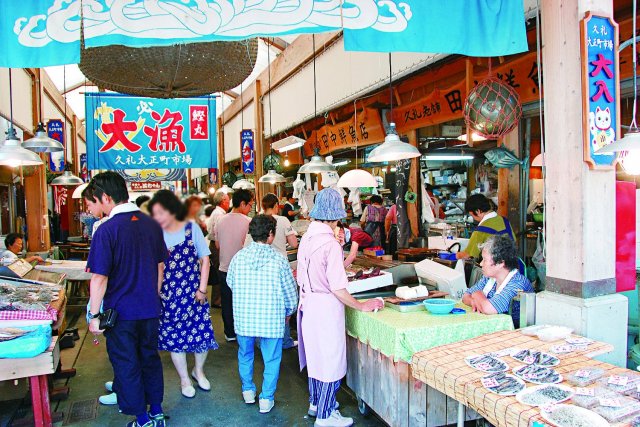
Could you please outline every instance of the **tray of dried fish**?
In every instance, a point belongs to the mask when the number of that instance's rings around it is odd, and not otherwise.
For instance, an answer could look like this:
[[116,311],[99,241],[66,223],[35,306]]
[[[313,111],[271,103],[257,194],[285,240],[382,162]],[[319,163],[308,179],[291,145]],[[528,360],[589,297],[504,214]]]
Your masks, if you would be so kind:
[[557,427],[609,427],[610,425],[603,417],[594,412],[587,409],[572,405],[563,404],[559,404],[543,408],[541,415],[546,421]]
[[9,341],[20,337],[29,333],[31,331],[27,330],[18,328],[4,327],[6,328],[0,328],[0,342]]
[[560,403],[570,399],[574,395],[574,391],[572,388],[558,384],[552,385],[541,385],[528,388],[521,391],[516,395],[516,399],[523,404],[533,406],[542,406]]
[[591,409],[598,405],[601,398],[614,398],[620,395],[604,387],[596,386],[594,387],[584,388],[580,387],[576,387],[575,394],[571,400],[574,404],[584,408]]
[[481,380],[482,385],[488,390],[499,395],[506,396],[511,396],[515,395],[526,387],[526,386],[523,380],[512,375],[501,372],[497,372],[484,377]]
[[561,375],[553,369],[551,368],[534,365],[525,365],[513,370],[514,374],[526,381],[537,384],[555,384],[560,383],[563,379]]
[[497,357],[492,356],[488,354],[482,355],[472,355],[465,358],[467,365],[477,370],[489,373],[502,372],[506,371],[509,369],[508,365],[504,361]]
[[598,380],[605,374],[605,370],[601,368],[597,367],[584,367],[566,375],[566,379],[571,385],[581,387],[585,387],[590,385],[594,383]]
[[621,396],[611,398],[600,398],[598,404],[592,410],[604,418],[611,423],[616,423],[640,413],[640,402],[629,397]]
[[618,393],[624,394],[632,390],[637,389],[640,385],[640,374],[633,373],[632,371],[628,371],[621,375],[614,375],[601,378],[596,382],[600,385]]
[[511,357],[523,363],[528,364],[535,364],[539,366],[550,367],[559,365],[560,361],[558,358],[550,354],[538,351],[525,349],[511,355]]

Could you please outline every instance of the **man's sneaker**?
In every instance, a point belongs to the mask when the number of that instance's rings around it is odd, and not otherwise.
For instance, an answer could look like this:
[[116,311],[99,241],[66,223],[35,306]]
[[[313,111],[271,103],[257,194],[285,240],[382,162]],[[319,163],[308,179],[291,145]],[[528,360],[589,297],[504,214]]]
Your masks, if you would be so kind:
[[[310,404],[309,407],[308,411],[308,415],[312,417],[316,417],[317,415],[317,405]],[[336,404],[334,408],[335,409],[337,410],[340,407],[339,402],[336,401]]]
[[246,390],[248,391],[243,391],[242,394],[244,401],[247,404],[254,404],[255,402],[256,392],[253,390]]
[[111,392],[109,393],[113,392],[113,382],[111,381],[107,381],[109,382],[105,382],[104,386],[105,386],[106,391]]
[[165,419],[165,415],[162,413],[155,415],[151,415],[153,414],[149,413],[149,418],[155,423],[155,427],[164,427],[166,426]]
[[225,338],[226,342],[233,342],[237,341],[237,338],[235,337],[229,337],[225,335]]
[[259,402],[259,412],[263,414],[269,413],[273,408],[275,404],[274,400],[266,399],[260,399]]
[[126,427],[155,427],[156,425],[154,421],[152,420],[149,421],[143,425],[141,425],[136,421],[138,420],[133,420],[126,424]]
[[100,396],[98,400],[100,404],[107,405],[116,405],[117,403],[117,394],[115,393],[111,393],[109,394]]
[[349,427],[353,425],[353,418],[343,417],[338,410],[334,410],[329,418],[325,419],[316,419],[314,425],[317,427]]

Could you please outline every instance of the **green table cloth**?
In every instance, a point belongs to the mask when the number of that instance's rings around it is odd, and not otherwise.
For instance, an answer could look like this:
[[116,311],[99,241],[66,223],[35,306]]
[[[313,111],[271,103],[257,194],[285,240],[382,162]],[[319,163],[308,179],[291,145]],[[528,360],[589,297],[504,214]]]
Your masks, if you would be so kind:
[[464,309],[468,312],[463,315],[433,315],[425,310],[416,312],[402,313],[387,307],[377,313],[369,312],[362,312],[348,308],[346,310],[346,328],[349,335],[365,343],[395,361],[402,360],[409,363],[414,353],[438,346],[452,343],[499,331],[514,329],[512,320],[509,315],[486,315],[472,312],[471,308],[461,303],[456,306]]

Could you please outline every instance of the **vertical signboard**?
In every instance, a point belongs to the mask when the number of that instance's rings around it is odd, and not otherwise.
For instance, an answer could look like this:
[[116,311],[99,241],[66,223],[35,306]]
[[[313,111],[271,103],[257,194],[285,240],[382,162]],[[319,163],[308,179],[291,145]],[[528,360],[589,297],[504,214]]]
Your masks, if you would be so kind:
[[87,163],[87,157],[86,153],[82,153],[79,158],[80,162],[79,169],[80,173],[80,177],[84,182],[88,182],[89,178]]
[[611,17],[598,15],[588,12],[581,24],[581,34],[583,101],[584,161],[588,163],[591,169],[612,169],[616,158],[616,154],[594,154],[600,149],[612,143],[618,138],[620,121],[619,112],[619,65],[618,42],[618,25]]
[[216,168],[209,168],[208,173],[209,179],[209,183],[210,185],[214,185],[218,183],[218,169]]
[[[52,119],[47,122],[47,133],[49,137],[61,143],[65,147],[65,130],[63,121],[59,119]],[[50,153],[49,158],[49,170],[54,173],[62,173],[65,168],[65,156],[66,146],[64,151]]]
[[240,133],[241,149],[242,165],[242,169],[244,174],[253,174],[255,171],[255,161],[254,138],[254,134],[252,130],[248,129],[243,129]]

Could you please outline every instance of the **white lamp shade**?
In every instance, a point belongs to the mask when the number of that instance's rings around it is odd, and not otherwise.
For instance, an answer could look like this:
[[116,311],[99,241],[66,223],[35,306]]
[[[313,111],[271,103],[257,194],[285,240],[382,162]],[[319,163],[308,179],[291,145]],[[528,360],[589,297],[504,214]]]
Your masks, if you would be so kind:
[[397,134],[393,133],[390,133],[386,135],[384,143],[373,149],[368,156],[368,161],[377,163],[378,162],[391,162],[414,158],[421,156],[420,151],[415,147],[407,143],[401,141]]
[[595,152],[595,154],[614,154],[618,152],[640,150],[640,130],[635,129],[629,131],[622,139],[617,140],[610,144],[603,147]]
[[283,175],[279,174],[274,170],[269,170],[267,174],[261,177],[259,180],[260,183],[270,183],[272,184],[286,182],[286,178]]
[[236,190],[239,189],[251,190],[255,189],[255,185],[251,182],[246,179],[241,179],[237,181],[232,185],[232,189]]
[[59,152],[64,150],[63,146],[60,142],[53,139],[48,136],[45,129],[43,124],[39,123],[35,133],[34,137],[27,140],[23,142],[23,148],[27,149],[34,152]]
[[362,188],[377,187],[377,182],[374,176],[370,173],[364,170],[360,169],[354,169],[349,171],[342,175],[338,181],[337,186],[343,188]]
[[[471,133],[471,141],[474,142],[479,142],[487,140],[487,138],[481,135],[474,131],[472,132]],[[463,134],[457,137],[458,140],[467,142],[467,133],[463,133]]]
[[13,167],[24,166],[38,166],[43,164],[43,162],[37,154],[32,151],[24,149],[20,141],[15,134],[15,129],[9,128],[7,137],[3,144],[0,145],[0,165]]
[[532,167],[542,167],[545,165],[544,158],[545,157],[544,153],[540,153],[542,154],[538,154],[533,160],[531,164]]
[[292,135],[280,140],[273,142],[272,148],[279,151],[280,153],[285,152],[301,147],[305,144],[305,140],[298,137]]
[[50,185],[55,186],[72,186],[81,185],[85,182],[80,178],[74,175],[69,171],[65,171],[62,175],[57,177],[53,179]]
[[314,155],[309,162],[302,165],[298,171],[298,173],[302,173],[306,174],[327,172],[331,172],[336,170],[335,166],[331,164],[326,162],[319,154],[319,150],[317,148]]
[[233,189],[225,184],[216,191],[218,191],[222,192],[226,194],[232,193],[233,191]]
[[80,185],[76,188],[72,194],[72,198],[75,199],[81,199],[82,197],[82,193],[84,190],[88,185],[88,183],[83,183],[85,184]]

